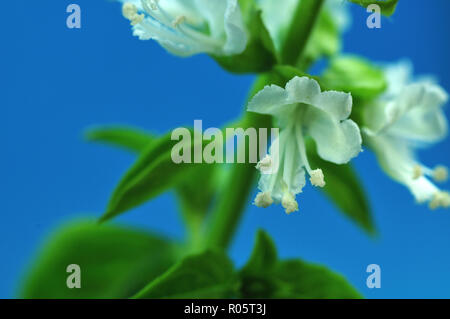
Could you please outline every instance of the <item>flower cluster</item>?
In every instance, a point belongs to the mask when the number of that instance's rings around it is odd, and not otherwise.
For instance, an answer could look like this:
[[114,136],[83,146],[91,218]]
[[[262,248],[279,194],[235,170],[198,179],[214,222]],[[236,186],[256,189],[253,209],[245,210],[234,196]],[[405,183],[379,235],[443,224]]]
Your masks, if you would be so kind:
[[[267,207],[274,203],[281,203],[287,214],[299,210],[296,198],[306,184],[306,175],[312,185],[323,188],[326,184],[326,177],[320,167],[311,167],[307,152],[316,152],[321,159],[337,164],[345,164],[360,153],[363,141],[375,153],[383,169],[395,180],[408,187],[418,202],[428,202],[432,209],[450,207],[450,194],[440,189],[432,182],[443,182],[447,180],[448,174],[446,167],[442,165],[431,168],[417,161],[416,149],[441,141],[447,134],[447,122],[441,107],[448,101],[447,93],[431,79],[422,78],[412,81],[408,64],[403,63],[383,69],[387,85],[385,92],[357,102],[363,105],[357,116],[358,123],[350,119],[353,103],[352,94],[332,90],[323,91],[316,80],[308,77],[284,78],[285,88],[274,85],[268,85],[254,96],[248,104],[247,111],[271,115],[281,129],[281,133],[271,146],[268,154],[255,166],[261,173],[258,187],[260,191],[253,202],[259,207]],[[241,11],[239,0],[119,0],[123,3],[122,10],[123,16],[128,19],[133,27],[134,34],[142,40],[153,39],[170,52],[179,56],[189,56],[200,53],[207,53],[216,58],[225,56],[234,62],[233,57],[243,54],[247,59],[236,64],[245,65],[249,63],[247,47],[255,38],[264,40],[256,48],[276,51],[268,61],[279,63],[277,59],[293,24],[294,14],[302,2],[298,0],[286,0],[281,7],[278,0],[255,0],[246,2],[245,10]],[[348,13],[343,2],[339,0],[326,0],[325,5],[328,15],[319,17],[315,31],[311,31],[313,42],[311,60],[337,53],[339,45],[330,45],[333,36],[345,30],[349,23]],[[246,25],[249,8],[262,12],[261,20],[269,34],[269,40]],[[316,149],[312,150],[306,146],[309,139],[315,141]],[[259,57],[253,46],[254,60]],[[357,77],[365,75],[361,71]]]

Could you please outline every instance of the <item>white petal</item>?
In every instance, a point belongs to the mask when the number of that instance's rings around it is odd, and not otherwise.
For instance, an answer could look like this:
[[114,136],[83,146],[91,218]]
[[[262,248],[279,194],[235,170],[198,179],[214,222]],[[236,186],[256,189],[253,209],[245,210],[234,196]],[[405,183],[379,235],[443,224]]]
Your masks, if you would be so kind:
[[[242,17],[241,11],[237,0],[228,0],[224,20],[225,25],[226,41],[224,46],[223,51],[225,55],[230,55],[239,54],[243,52],[246,48],[248,39],[244,24]],[[217,0],[222,1],[224,0]]]
[[282,88],[276,85],[267,86],[256,94],[251,100],[248,105],[247,110],[253,112],[264,114],[277,115],[283,110],[282,106],[288,104],[288,96],[286,91]]
[[380,164],[384,171],[393,179],[409,188],[409,189],[418,202],[430,201],[439,190],[436,186],[423,176],[415,179],[413,172],[416,162],[412,150],[402,140],[389,136],[381,136],[375,137],[365,135],[365,140],[375,153]]
[[351,94],[342,92],[332,91],[327,91],[317,95],[312,104],[314,106],[328,113],[338,120],[342,120],[346,119],[350,116],[352,109],[352,98]]
[[387,88],[386,95],[391,96],[395,96],[401,93],[403,89],[408,83],[412,75],[412,63],[407,60],[401,60],[399,63],[391,64],[385,67],[385,75],[387,83]]
[[305,114],[305,126],[309,135],[316,141],[318,155],[325,160],[338,164],[343,164],[348,162],[353,158],[357,156],[361,151],[362,137],[358,125],[351,120],[337,121],[328,113],[326,113],[316,108],[308,107],[308,108]]
[[310,78],[306,77],[299,77],[297,76],[292,79],[286,84],[286,91],[288,95],[289,104],[296,103],[313,104],[317,97],[321,92],[319,84],[314,80]]
[[446,136],[447,132],[447,122],[441,108],[447,101],[448,97],[445,91],[437,85],[426,83],[420,83],[407,86],[396,100],[394,105],[397,118],[388,130],[389,133],[406,139],[429,143],[437,141]]

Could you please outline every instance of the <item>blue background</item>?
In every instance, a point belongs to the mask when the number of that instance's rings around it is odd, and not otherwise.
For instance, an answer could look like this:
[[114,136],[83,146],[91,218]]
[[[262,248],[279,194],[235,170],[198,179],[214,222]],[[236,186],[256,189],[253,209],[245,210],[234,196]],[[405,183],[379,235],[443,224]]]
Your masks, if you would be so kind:
[[[44,0],[40,1],[8,1],[2,5],[7,15],[2,21],[1,78],[0,98],[2,147],[0,192],[2,211],[0,226],[0,297],[13,297],[19,280],[39,245],[48,233],[62,223],[80,215],[99,216],[102,211],[115,184],[133,161],[132,155],[114,149],[84,142],[81,132],[92,125],[117,123],[133,125],[161,133],[175,127],[192,125],[194,119],[203,119],[204,127],[217,127],[239,116],[252,76],[234,76],[223,71],[208,56],[197,56],[187,59],[174,58],[153,42],[143,42],[132,37],[128,22],[121,17],[119,4],[106,1],[79,0],[74,1]],[[325,264],[342,273],[368,298],[409,298],[450,297],[450,255],[447,250],[450,240],[450,215],[448,211],[429,212],[427,207],[416,205],[408,191],[384,175],[370,152],[364,152],[355,161],[369,194],[380,236],[371,240],[336,210],[320,193],[308,186],[300,197],[300,213],[286,216],[279,206],[264,210],[249,207],[231,250],[236,265],[242,265],[251,251],[256,230],[261,227],[268,230],[275,239],[282,257],[300,256],[306,260]],[[382,30],[369,30],[364,23],[368,13],[352,4],[353,25],[345,37],[344,51],[361,54],[377,61],[395,61],[406,56],[412,60],[417,74],[435,74],[445,88],[450,91],[450,49],[448,41],[450,2],[446,0],[420,1],[402,0],[393,18],[383,18]],[[183,229],[171,193],[165,195],[119,218],[121,222],[155,229],[170,236],[182,239]],[[421,160],[431,166],[440,163],[449,164],[450,139],[422,153]],[[66,7],[73,1],[82,7],[82,27],[79,31],[66,28]],[[382,288],[370,290],[366,286],[366,266],[372,263],[380,264],[382,272]]]

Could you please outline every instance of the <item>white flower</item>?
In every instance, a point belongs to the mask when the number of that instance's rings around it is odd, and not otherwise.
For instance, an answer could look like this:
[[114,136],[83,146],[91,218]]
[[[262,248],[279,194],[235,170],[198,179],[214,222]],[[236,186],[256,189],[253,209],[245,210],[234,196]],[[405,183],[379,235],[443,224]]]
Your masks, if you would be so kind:
[[[289,27],[290,27],[296,9],[301,0],[256,0],[262,11],[262,18],[272,38],[276,48],[280,50]],[[331,15],[339,30],[345,31],[351,23],[351,20],[347,5],[347,1],[339,0],[327,0],[325,3],[325,8]]]
[[447,93],[430,79],[422,79],[414,83],[408,83],[411,71],[410,65],[403,62],[396,65],[388,67],[385,72],[388,84],[387,92],[371,105],[367,106],[364,116],[365,126],[363,130],[365,142],[374,150],[383,169],[395,180],[408,187],[418,202],[429,202],[431,208],[450,207],[450,197],[447,192],[442,191],[432,183],[428,177],[432,178],[436,181],[446,181],[448,173],[446,167],[438,166],[434,169],[426,167],[416,159],[415,149],[441,141],[447,134],[447,122],[441,107],[448,101]]
[[179,56],[189,56],[199,53],[205,53],[217,55],[232,55],[242,53],[245,49],[247,42],[247,35],[245,30],[239,5],[237,0],[120,0],[123,4],[122,12],[125,18],[129,19],[133,26],[134,34],[142,40],[154,39],[168,51]]
[[[361,137],[359,128],[352,120],[348,119],[352,108],[352,98],[350,94],[333,91],[321,92],[320,86],[315,80],[305,77],[295,77],[286,84],[285,89],[275,85],[267,86],[253,97],[248,106],[248,111],[273,115],[279,122],[281,129],[278,139],[274,141],[269,151],[270,157],[265,157],[257,166],[261,171],[262,175],[259,182],[260,193],[256,196],[255,205],[262,207],[268,207],[272,202],[281,203],[287,214],[298,210],[298,205],[295,199],[295,195],[301,192],[306,183],[305,176],[305,169],[310,177],[310,184],[321,187],[325,186],[325,179],[321,169],[312,169],[309,164],[305,147],[305,135],[315,139],[319,156],[325,160],[338,164],[346,163],[361,152]],[[275,165],[270,174],[263,171],[269,163]]]

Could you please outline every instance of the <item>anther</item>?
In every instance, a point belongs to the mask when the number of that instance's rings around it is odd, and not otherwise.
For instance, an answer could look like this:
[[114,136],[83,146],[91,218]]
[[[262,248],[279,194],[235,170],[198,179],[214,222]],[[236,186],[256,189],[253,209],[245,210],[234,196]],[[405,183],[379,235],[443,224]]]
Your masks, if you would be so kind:
[[178,16],[172,23],[172,25],[174,28],[181,24],[182,23],[186,21],[186,17],[184,16]]
[[266,155],[263,159],[258,162],[256,166],[257,169],[264,173],[265,172],[270,171],[272,167],[272,160],[270,156],[271,155]]
[[438,182],[443,182],[447,181],[448,177],[448,170],[445,166],[439,165],[440,166],[436,166],[433,171],[433,179]]
[[310,172],[310,181],[312,185],[319,187],[324,187],[326,184],[324,180],[324,175],[322,170],[320,169],[315,169]]
[[281,203],[285,210],[286,214],[288,214],[298,211],[298,204],[293,195],[289,192],[285,192],[282,198],[282,199]]
[[423,171],[421,166],[419,165],[415,165],[413,168],[413,172],[412,177],[415,181],[416,180],[421,177],[423,176]]
[[254,202],[255,206],[265,208],[269,207],[273,202],[273,200],[270,192],[261,192],[256,195]]

